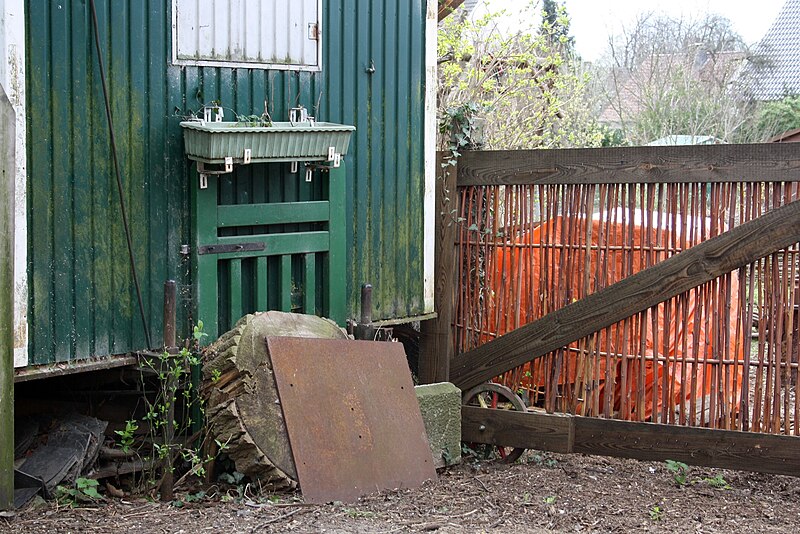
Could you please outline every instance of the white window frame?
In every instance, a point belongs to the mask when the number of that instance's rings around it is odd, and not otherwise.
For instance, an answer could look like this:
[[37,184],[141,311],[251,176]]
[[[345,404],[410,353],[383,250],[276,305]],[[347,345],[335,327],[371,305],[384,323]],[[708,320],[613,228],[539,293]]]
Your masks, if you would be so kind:
[[322,46],[324,35],[322,20],[322,0],[317,0],[317,12],[318,16],[317,25],[317,65],[308,65],[275,63],[250,62],[215,60],[199,60],[178,58],[178,41],[177,0],[172,0],[172,65],[179,65],[209,67],[243,68],[250,69],[262,69],[292,71],[321,72],[323,65]]

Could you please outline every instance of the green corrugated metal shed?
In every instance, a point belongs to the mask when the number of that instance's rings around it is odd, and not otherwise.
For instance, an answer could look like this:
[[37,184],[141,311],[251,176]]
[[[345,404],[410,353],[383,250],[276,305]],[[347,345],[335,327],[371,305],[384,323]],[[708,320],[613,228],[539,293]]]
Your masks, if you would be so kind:
[[[357,126],[348,156],[347,223],[347,291],[350,315],[356,316],[359,284],[370,281],[374,286],[374,315],[378,318],[410,317],[425,314],[423,248],[425,53],[426,0],[323,0],[323,71],[308,72],[212,67],[175,66],[171,64],[171,4],[163,0],[106,0],[97,2],[99,20],[138,270],[142,281],[145,307],[155,342],[161,339],[163,281],[172,277],[180,283],[184,314],[192,314],[190,263],[179,254],[180,246],[190,242],[189,186],[196,173],[184,155],[180,119],[206,102],[217,100],[241,114],[261,114],[266,96],[274,116],[283,119],[297,102],[313,109],[319,103],[318,119]],[[39,364],[130,352],[146,348],[137,308],[113,178],[109,142],[96,56],[93,46],[88,0],[33,0],[26,3],[26,46],[29,309],[29,364]],[[257,197],[277,201],[312,199],[314,184],[308,185],[281,167],[252,167],[220,182],[221,194],[233,203]]]

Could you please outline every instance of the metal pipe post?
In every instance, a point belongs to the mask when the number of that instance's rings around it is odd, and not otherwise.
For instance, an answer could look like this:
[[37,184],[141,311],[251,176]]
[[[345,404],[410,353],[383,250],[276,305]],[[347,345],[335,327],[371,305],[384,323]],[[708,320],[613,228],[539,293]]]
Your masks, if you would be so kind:
[[360,320],[355,330],[355,338],[361,340],[373,340],[375,336],[375,329],[372,322],[372,284],[363,284],[361,291],[361,301]]

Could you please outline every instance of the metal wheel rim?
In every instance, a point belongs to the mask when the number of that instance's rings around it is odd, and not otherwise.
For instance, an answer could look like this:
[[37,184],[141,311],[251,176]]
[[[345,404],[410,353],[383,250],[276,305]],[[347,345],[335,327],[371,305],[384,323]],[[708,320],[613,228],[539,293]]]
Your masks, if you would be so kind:
[[[469,390],[462,395],[462,404],[467,405],[474,400],[478,398],[483,393],[492,393],[502,397],[511,404],[514,410],[523,412],[527,411],[525,404],[519,396],[509,388],[500,384],[492,383],[485,383],[474,387]],[[502,463],[512,463],[519,459],[526,450],[523,448],[514,448],[497,445],[498,452],[500,453]],[[490,409],[499,409],[497,408],[487,408]]]

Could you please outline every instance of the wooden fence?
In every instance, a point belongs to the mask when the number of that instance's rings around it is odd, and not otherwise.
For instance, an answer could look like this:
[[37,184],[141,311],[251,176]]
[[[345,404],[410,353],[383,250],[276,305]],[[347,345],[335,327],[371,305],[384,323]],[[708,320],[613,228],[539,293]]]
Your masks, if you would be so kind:
[[800,146],[765,144],[464,153],[456,167],[443,167],[438,202],[442,222],[437,232],[437,322],[428,326],[429,339],[421,364],[422,380],[448,379],[464,389],[494,376],[523,395],[529,404],[546,412],[676,425],[800,435],[800,402],[796,395],[800,313],[800,236],[797,229],[800,191]]

